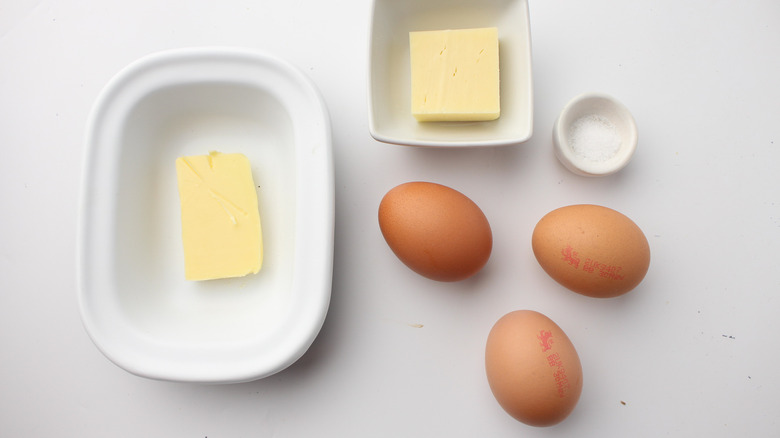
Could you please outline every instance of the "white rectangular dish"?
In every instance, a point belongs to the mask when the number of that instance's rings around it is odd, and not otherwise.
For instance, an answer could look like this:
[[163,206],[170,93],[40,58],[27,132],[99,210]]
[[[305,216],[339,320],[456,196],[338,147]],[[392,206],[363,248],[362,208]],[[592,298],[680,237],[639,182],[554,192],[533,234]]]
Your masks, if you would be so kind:
[[[299,70],[274,57],[248,50],[221,48],[193,48],[156,53],[133,63],[112,79],[96,101],[87,128],[87,145],[80,211],[78,265],[79,299],[84,327],[99,349],[117,365],[137,375],[162,380],[219,383],[247,381],[265,377],[286,368],[304,354],[320,330],[329,306],[332,275],[334,218],[334,182],[329,114],[316,87]],[[265,251],[264,265],[259,273],[241,278],[195,282],[185,281],[175,160],[179,156],[207,154],[211,150],[247,155],[257,187]]]
[[[533,127],[533,98],[529,15],[527,0],[374,0],[369,61],[369,131],[373,138],[383,142],[411,146],[452,147],[499,146],[520,143],[531,138]],[[409,31],[480,28],[497,26],[499,37],[500,88],[501,115],[497,120],[486,122],[417,122],[411,112]]]

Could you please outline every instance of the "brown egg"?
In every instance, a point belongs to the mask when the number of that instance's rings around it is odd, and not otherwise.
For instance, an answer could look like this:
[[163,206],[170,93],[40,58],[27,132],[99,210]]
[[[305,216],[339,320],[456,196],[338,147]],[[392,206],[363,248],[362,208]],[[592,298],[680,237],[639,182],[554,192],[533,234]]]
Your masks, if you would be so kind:
[[597,205],[573,205],[554,210],[543,217],[535,227],[532,237],[532,248],[537,260],[545,271],[560,284],[578,293],[592,297],[605,298],[619,296],[635,288],[644,278],[649,268],[650,254],[648,242],[643,232],[632,220],[617,211]]
[[390,248],[401,261],[417,273],[431,279],[441,281],[459,281],[474,275],[487,263],[492,249],[492,233],[487,219],[479,207],[470,199],[458,191],[442,185],[428,182],[410,182],[395,187],[386,194],[380,203],[378,217],[381,231]]
[[582,390],[582,369],[578,355],[572,343],[560,327],[543,314],[529,310],[518,310],[505,315],[496,322],[488,336],[485,355],[486,375],[492,392],[501,407],[515,419],[532,426],[551,426],[564,420],[575,408]]

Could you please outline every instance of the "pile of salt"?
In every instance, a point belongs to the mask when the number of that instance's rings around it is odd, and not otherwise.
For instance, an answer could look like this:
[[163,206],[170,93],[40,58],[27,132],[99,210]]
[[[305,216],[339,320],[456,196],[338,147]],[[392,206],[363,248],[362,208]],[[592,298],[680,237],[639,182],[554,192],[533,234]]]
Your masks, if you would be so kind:
[[621,139],[614,124],[608,119],[599,115],[587,115],[576,120],[571,127],[569,143],[571,148],[575,154],[588,160],[599,162],[606,161],[615,156],[621,145]]

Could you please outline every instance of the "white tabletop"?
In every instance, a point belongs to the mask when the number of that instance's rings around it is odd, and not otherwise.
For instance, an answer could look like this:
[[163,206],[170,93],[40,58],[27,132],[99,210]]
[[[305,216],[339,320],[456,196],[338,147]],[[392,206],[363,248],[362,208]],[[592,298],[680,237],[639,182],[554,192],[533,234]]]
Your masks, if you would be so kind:
[[[530,2],[534,85],[534,135],[526,144],[475,150],[425,150],[382,144],[370,138],[367,125],[367,61],[371,4],[368,0],[314,1],[183,1],[13,0],[0,5],[0,293],[0,435],[30,437],[461,436],[465,437],[772,436],[780,425],[780,347],[778,251],[780,244],[780,3],[773,0],[738,2],[699,0],[632,2],[563,0]],[[323,328],[309,351],[292,367],[261,381],[230,385],[200,385],[154,381],[129,374],[106,359],[91,342],[81,323],[76,296],[75,253],[85,122],[96,95],[113,74],[138,57],[163,49],[203,45],[230,45],[261,49],[290,61],[313,79],[327,102],[332,118],[336,182],[335,259],[331,307]],[[484,348],[488,330],[501,315],[520,308],[544,312],[565,330],[580,353],[584,374],[583,394],[575,411],[562,424],[542,430],[523,425],[505,414],[492,396],[484,374]],[[476,201],[490,220],[495,242],[489,265],[476,276],[460,283],[437,283],[411,272],[391,252],[378,229],[377,208],[382,196],[393,186],[412,180],[434,181],[458,189]],[[644,230],[653,253],[650,270],[639,287],[623,297],[600,301],[567,291],[547,277],[533,257],[529,241],[535,223],[551,209],[574,203],[597,203],[624,212]],[[551,130],[558,113],[568,100],[584,91],[601,91],[617,97],[632,111],[639,128],[639,148],[630,165],[614,176],[592,179],[572,175],[553,156]]]

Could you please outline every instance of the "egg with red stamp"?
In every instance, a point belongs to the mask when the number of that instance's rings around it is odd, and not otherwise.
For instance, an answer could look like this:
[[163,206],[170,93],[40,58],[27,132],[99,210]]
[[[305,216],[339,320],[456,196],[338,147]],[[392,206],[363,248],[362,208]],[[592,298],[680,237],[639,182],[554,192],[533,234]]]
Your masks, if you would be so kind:
[[482,269],[489,259],[492,249],[492,233],[488,220],[478,205],[461,192],[443,185],[429,182],[409,182],[391,189],[380,202],[378,217],[381,232],[391,250],[405,265],[422,276],[439,281],[450,282],[463,280],[472,276]]
[[650,259],[650,248],[644,233],[630,218],[612,209],[596,205],[571,205],[554,210],[543,217],[537,224],[532,235],[532,247],[534,255],[545,272],[556,281],[570,290],[590,297],[605,298],[620,296],[632,290],[641,283],[649,269]]
[[518,310],[506,314],[497,321],[488,335],[485,352],[485,364],[487,379],[491,390],[499,405],[515,419],[531,426],[550,426],[559,423],[569,416],[576,406],[582,391],[583,380],[581,363],[577,352],[569,338],[559,326],[548,317],[538,312],[529,310]]

